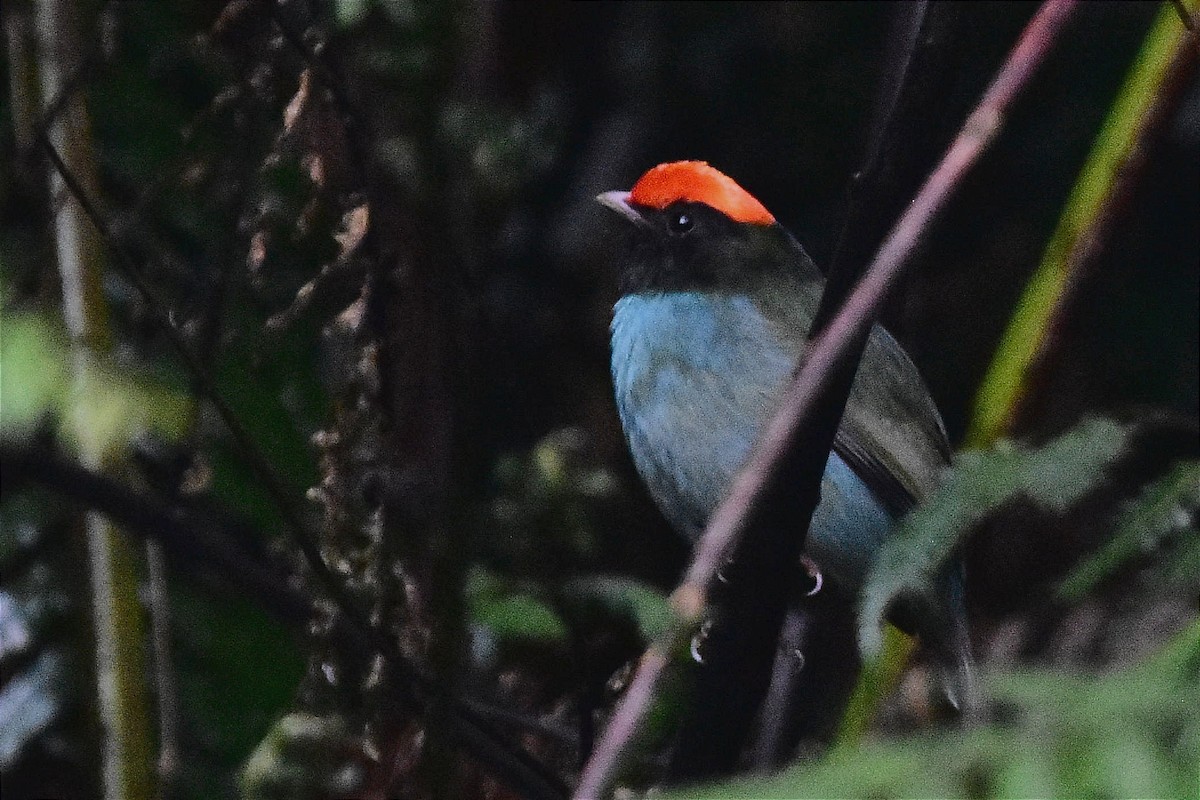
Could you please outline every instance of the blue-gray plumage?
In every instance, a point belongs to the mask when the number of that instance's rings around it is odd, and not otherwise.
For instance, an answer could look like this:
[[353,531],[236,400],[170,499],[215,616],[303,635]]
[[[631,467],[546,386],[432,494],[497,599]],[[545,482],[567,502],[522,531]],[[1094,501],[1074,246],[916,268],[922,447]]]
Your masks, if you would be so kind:
[[[680,291],[626,295],[616,303],[612,326],[612,368],[617,405],[636,467],[659,507],[678,530],[696,539],[739,467],[743,464],[801,354],[803,334],[781,337],[788,328],[768,321],[757,303],[748,295]],[[838,454],[832,453],[822,482],[821,499],[811,523],[807,550],[834,583],[849,589],[860,587],[873,554],[891,530],[893,519],[884,506]]]
[[[763,311],[771,306],[744,294],[677,291],[628,294],[616,303],[612,325],[612,370],[617,406],[635,466],[660,509],[675,528],[693,540],[700,535],[707,520],[750,451],[802,355],[803,320],[771,320]],[[822,479],[821,498],[810,525],[806,549],[830,582],[851,597],[857,596],[876,553],[896,522],[892,513],[837,451],[831,453]],[[907,610],[910,619],[945,620],[953,628],[929,642],[943,663],[943,677],[950,700],[961,706],[972,691],[969,660],[960,624],[964,614],[960,571],[954,568],[945,575],[942,595],[910,599]],[[858,378],[852,393],[841,438],[849,438],[856,427],[875,440],[887,439],[894,427],[863,404],[881,388],[902,399],[904,384],[867,388]],[[859,373],[914,377],[915,369],[893,338],[876,326]],[[932,447],[928,475],[911,475],[906,483],[919,487],[934,480],[944,458]],[[935,409],[927,423],[944,438]],[[922,631],[928,640],[937,630]],[[892,362],[881,371],[879,361]]]
[[[683,534],[695,540],[746,458],[803,356],[808,332],[818,304],[824,279],[799,245],[759,203],[726,176],[699,162],[675,162],[648,171],[630,193],[609,192],[598,199],[627,220],[620,274],[622,294],[613,311],[611,363],[617,406],[635,465],[664,516]],[[830,583],[849,598],[856,598],[874,558],[899,517],[936,486],[941,471],[949,462],[949,448],[941,418],[911,360],[888,333],[877,325],[869,338],[821,484],[821,497],[808,532],[807,551]],[[962,596],[961,566],[954,564],[945,570],[938,593],[906,599],[895,611],[898,622],[919,633],[939,661],[947,693],[955,704],[971,703],[973,681]]]

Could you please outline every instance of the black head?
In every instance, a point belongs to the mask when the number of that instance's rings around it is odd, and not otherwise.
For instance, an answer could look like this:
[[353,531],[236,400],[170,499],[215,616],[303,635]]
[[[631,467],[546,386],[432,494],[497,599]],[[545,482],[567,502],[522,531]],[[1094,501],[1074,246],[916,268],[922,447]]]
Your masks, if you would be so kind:
[[801,247],[761,204],[730,179],[703,162],[676,162],[655,167],[639,180],[631,192],[607,192],[598,196],[597,201],[616,212],[622,219],[612,246],[619,260],[618,273],[621,293],[682,290],[747,291],[785,279],[812,279],[820,277]]

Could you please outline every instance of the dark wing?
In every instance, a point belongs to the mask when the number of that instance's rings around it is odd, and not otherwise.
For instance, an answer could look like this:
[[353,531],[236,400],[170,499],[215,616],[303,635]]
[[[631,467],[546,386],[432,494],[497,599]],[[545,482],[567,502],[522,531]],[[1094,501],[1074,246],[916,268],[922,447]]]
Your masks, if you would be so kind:
[[[877,324],[868,340],[833,449],[859,475],[893,515],[899,517],[936,487],[941,470],[950,462],[950,449],[942,420],[914,364],[893,337]],[[820,296],[821,284],[810,277],[799,282],[795,293],[773,293],[761,299],[768,319],[776,320],[778,340],[790,342],[798,358],[803,356],[804,338]]]
[[941,470],[950,462],[950,449],[942,420],[915,366],[897,342],[881,326],[875,326],[865,349],[858,375],[871,375],[871,381],[855,380],[841,426],[835,438],[834,449],[866,483],[894,516],[901,516],[936,487]]

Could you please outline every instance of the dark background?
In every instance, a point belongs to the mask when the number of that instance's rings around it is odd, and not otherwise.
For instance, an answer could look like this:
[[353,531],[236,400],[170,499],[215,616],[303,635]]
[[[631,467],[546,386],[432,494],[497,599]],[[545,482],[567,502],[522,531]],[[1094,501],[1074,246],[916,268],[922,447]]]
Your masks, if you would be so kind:
[[[642,492],[626,454],[609,388],[607,328],[616,285],[595,193],[630,186],[648,168],[663,161],[702,158],[735,178],[799,238],[820,266],[828,262],[846,206],[846,187],[865,146],[891,24],[891,3],[357,3],[293,1],[285,11],[301,30],[313,18],[356,108],[384,244],[462,302],[426,333],[458,356],[450,384],[459,420],[455,496],[470,506],[471,532],[454,540],[465,558],[538,578],[552,565],[624,572],[669,588],[686,554]],[[299,307],[293,298],[338,252],[330,234],[358,185],[352,168],[318,186],[304,173],[305,136],[283,131],[284,108],[295,93],[303,60],[247,3],[142,2],[78,2],[82,69],[75,82],[91,117],[97,187],[123,246],[139,259],[274,466],[298,494],[323,475],[311,437],[340,413],[356,357],[336,331],[336,316],[358,296],[367,266],[332,271]],[[1085,3],[987,154],[934,226],[884,317],[924,374],[956,446],[964,436],[975,392],[1022,289],[1037,264],[1081,165],[1159,5],[1141,2]],[[1133,417],[1170,412],[1186,420],[1149,447],[1147,474],[1194,445],[1184,430],[1200,403],[1198,305],[1200,301],[1200,84],[1193,79],[1180,110],[1149,146],[1146,172],[1071,307],[1062,345],[1015,436],[1039,438],[1061,431],[1090,411]],[[229,792],[232,771],[296,696],[308,653],[247,602],[207,594],[174,580],[184,739],[197,757],[183,768],[185,793]],[[53,321],[60,312],[43,157],[20,136],[19,88],[0,109],[4,163],[0,177],[0,279],[6,313],[33,311]],[[23,523],[40,532],[5,569],[5,591],[32,603],[45,592],[62,600],[38,641],[87,663],[75,640],[84,570],[62,545],[67,523],[51,497],[5,497],[5,537]],[[960,5],[940,116],[913,145],[937,157],[972,108],[1037,4],[1004,2]],[[1067,545],[1022,546],[1056,534],[1031,523],[1016,535],[981,535],[971,565],[981,577],[971,601],[981,619],[1022,612],[1089,541],[1087,532],[1062,534]],[[88,787],[94,775],[85,681],[65,681],[60,712],[4,778],[28,797],[53,786]],[[211,414],[203,414],[183,452],[199,452],[211,476],[203,500],[262,531],[277,528],[272,505]],[[119,365],[187,393],[192,388],[142,301],[115,269],[104,279]],[[530,448],[565,425],[584,432],[567,448],[572,468],[607,470],[617,489],[565,512],[531,488]],[[585,544],[539,541],[540,526],[572,528]],[[32,4],[12,0],[2,12],[14,31],[30,19]],[[495,522],[495,501],[515,498],[518,523]],[[13,88],[23,67],[11,42],[2,77]],[[409,417],[419,440],[430,417]],[[267,242],[263,260],[251,259],[255,241]],[[28,662],[5,666],[6,681]]]

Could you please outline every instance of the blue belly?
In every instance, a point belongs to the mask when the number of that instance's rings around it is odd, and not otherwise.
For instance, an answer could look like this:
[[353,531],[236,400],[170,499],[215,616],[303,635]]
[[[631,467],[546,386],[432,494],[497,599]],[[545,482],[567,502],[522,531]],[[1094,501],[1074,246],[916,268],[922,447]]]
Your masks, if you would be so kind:
[[[749,296],[674,292],[625,296],[616,304],[612,329],[612,369],[618,408],[636,468],[665,516],[682,534],[695,539],[749,453],[759,432],[773,410],[800,353],[804,331],[789,331],[771,323]],[[821,500],[812,519],[807,550],[831,580],[855,592],[894,521],[855,472],[837,454],[831,454],[822,480]]]

